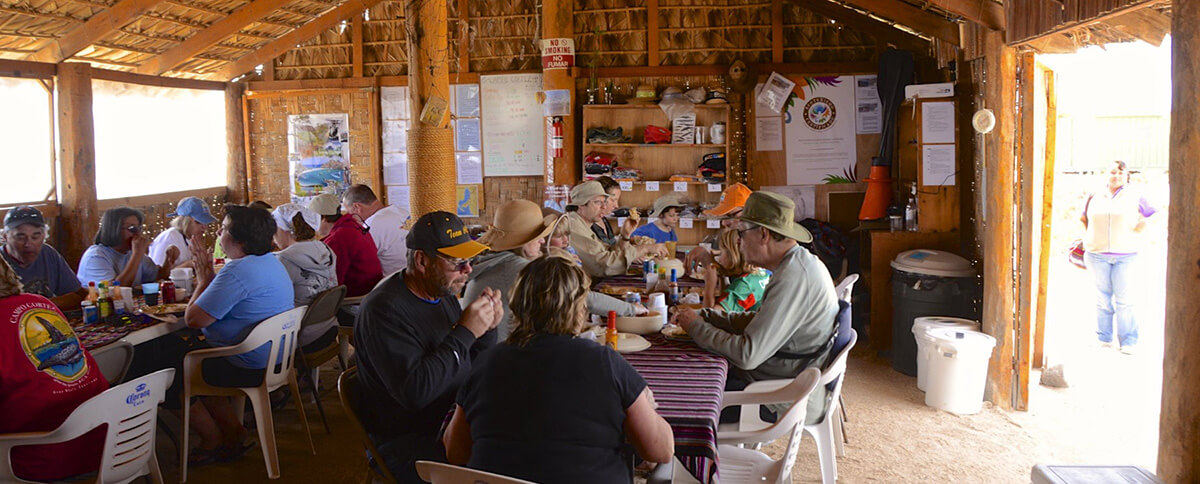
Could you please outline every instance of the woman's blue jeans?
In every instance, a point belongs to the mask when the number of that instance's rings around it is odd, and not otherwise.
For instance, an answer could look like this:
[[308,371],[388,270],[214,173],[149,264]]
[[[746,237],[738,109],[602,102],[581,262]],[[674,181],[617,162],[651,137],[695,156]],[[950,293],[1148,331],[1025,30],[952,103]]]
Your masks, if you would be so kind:
[[1098,291],[1097,306],[1097,335],[1101,342],[1113,342],[1113,326],[1115,322],[1120,346],[1129,347],[1137,345],[1138,333],[1132,294],[1133,267],[1137,254],[1115,255],[1087,252],[1084,256],[1085,265],[1092,274]]

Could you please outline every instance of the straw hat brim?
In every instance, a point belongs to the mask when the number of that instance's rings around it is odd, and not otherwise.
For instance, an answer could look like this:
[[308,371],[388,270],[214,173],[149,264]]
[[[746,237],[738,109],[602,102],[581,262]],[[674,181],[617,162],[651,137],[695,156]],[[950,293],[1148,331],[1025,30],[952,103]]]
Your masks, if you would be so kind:
[[491,251],[496,252],[510,250],[521,247],[535,240],[546,237],[550,233],[553,228],[553,224],[542,223],[542,229],[536,234],[529,237],[508,233],[495,227],[491,227],[480,237],[479,242],[489,246]]

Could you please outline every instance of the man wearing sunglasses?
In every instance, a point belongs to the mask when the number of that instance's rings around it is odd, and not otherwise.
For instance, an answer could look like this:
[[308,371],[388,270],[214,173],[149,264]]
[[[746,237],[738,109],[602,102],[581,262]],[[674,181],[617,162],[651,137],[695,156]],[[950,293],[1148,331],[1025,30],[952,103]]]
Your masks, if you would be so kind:
[[[771,270],[772,274],[757,312],[727,313],[711,309],[695,311],[683,306],[673,318],[701,347],[727,357],[736,368],[729,373],[726,389],[739,390],[749,383],[760,380],[793,378],[808,367],[822,367],[832,350],[836,318],[839,307],[832,279],[824,264],[797,242],[810,242],[813,236],[802,226],[794,222],[794,201],[775,193],[759,191],[749,195],[736,227],[740,237],[739,247],[745,258],[753,265]],[[818,422],[824,413],[825,386],[818,386],[809,397],[807,419],[809,423]]]
[[361,390],[358,410],[364,426],[381,454],[373,458],[383,461],[400,482],[422,482],[415,472],[415,460],[444,461],[444,454],[436,434],[452,406],[457,390],[469,372],[476,356],[497,342],[496,328],[500,323],[505,306],[500,293],[489,288],[464,309],[457,300],[472,270],[471,260],[488,247],[471,239],[459,217],[440,211],[427,214],[416,221],[406,238],[407,264],[405,269],[386,278],[365,297],[355,323],[354,338]]

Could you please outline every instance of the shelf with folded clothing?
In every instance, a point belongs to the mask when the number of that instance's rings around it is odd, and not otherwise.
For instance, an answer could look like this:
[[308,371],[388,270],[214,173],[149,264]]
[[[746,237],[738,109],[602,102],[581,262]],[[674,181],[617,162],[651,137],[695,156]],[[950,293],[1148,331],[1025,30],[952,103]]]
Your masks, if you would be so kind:
[[708,149],[712,149],[717,148],[724,149],[728,146],[725,144],[717,144],[707,143],[703,144],[687,143],[584,143],[585,150],[598,150],[606,147],[623,148],[660,148],[695,149],[699,148]]

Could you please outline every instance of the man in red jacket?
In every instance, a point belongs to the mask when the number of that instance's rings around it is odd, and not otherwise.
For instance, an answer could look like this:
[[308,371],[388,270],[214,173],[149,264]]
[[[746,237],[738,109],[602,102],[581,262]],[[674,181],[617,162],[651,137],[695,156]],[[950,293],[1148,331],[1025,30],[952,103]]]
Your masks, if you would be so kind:
[[315,211],[327,220],[335,219],[329,233],[323,240],[333,251],[336,256],[336,272],[338,283],[347,286],[347,297],[354,297],[366,295],[383,276],[382,268],[374,241],[369,233],[369,229],[356,214],[340,214],[340,203],[334,195],[323,194],[314,198],[310,203],[309,208]]
[[[21,294],[19,280],[7,263],[0,261],[0,416],[0,434],[23,432],[43,432],[56,429],[82,403],[107,389],[108,385],[92,357],[83,347],[60,310],[49,299],[33,294]],[[11,464],[14,474],[23,479],[42,481],[58,480],[94,471],[99,467],[105,436],[103,428],[98,428],[71,441],[49,445],[17,447],[8,455],[0,456],[0,465]]]

